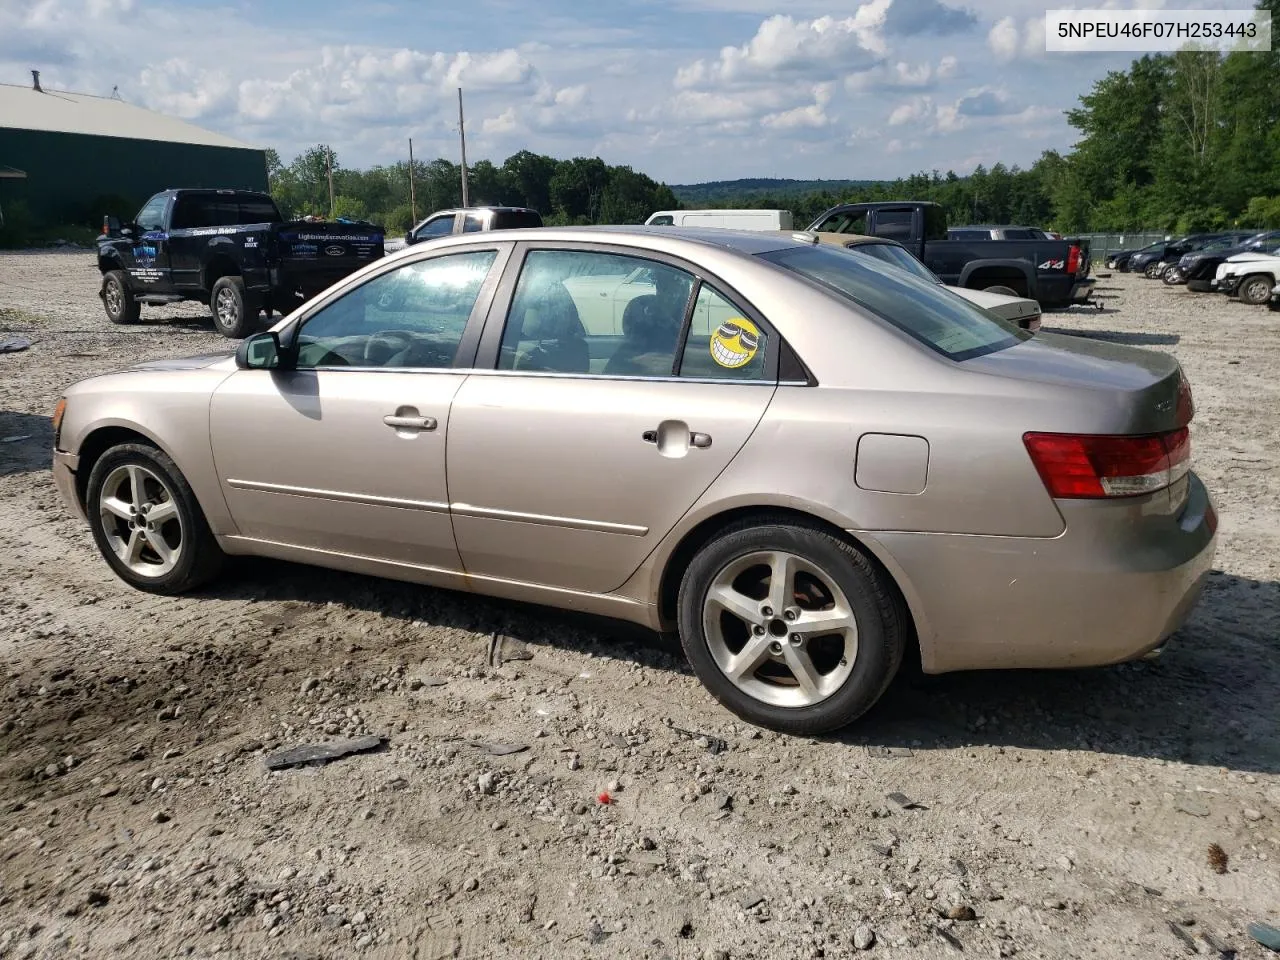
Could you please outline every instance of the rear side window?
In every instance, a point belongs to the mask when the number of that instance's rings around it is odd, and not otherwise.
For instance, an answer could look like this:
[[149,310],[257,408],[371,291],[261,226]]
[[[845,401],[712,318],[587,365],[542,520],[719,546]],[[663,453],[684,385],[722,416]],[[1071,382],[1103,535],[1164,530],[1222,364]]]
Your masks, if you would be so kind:
[[842,251],[818,246],[806,246],[775,251],[760,255],[763,259],[808,279],[854,302],[931,349],[953,360],[961,361],[1007,348],[1029,338],[1031,334],[976,307],[937,284],[921,280],[871,258],[851,256]]
[[533,211],[498,211],[493,214],[492,229],[498,230],[528,228],[536,228],[544,225],[541,216]]
[[874,235],[900,241],[910,239],[913,216],[914,211],[910,208],[896,209],[890,209],[878,210],[875,217]]
[[923,208],[925,233],[923,237],[927,240],[938,240],[947,238],[947,219],[944,209],[938,206],[927,206]]
[[239,223],[250,224],[279,222],[281,218],[278,210],[272,200],[266,197],[248,197],[240,199],[239,208]]

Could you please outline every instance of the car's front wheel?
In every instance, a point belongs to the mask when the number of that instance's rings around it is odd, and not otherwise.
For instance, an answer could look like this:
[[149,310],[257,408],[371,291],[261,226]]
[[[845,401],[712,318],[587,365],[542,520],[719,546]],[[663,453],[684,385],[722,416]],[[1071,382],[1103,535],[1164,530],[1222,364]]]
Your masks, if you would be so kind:
[[867,711],[882,695],[900,666],[908,630],[901,598],[873,563],[851,544],[819,526],[784,519],[741,522],[726,529],[699,551],[684,574],[679,593],[679,626],[683,647],[699,679],[722,704],[750,723],[793,734],[814,735],[843,727]]
[[1246,277],[1242,280],[1237,289],[1237,298],[1242,302],[1254,305],[1263,305],[1268,303],[1275,282],[1269,276],[1259,274]]
[[1159,276],[1163,269],[1163,263],[1159,261],[1155,261],[1147,264],[1144,269],[1144,275],[1149,279],[1155,279]]
[[140,319],[140,304],[135,300],[128,287],[124,271],[120,270],[111,270],[104,273],[101,295],[108,319],[115,324],[134,324]]
[[138,589],[161,594],[175,594],[191,590],[211,580],[220,570],[224,556],[187,481],[172,460],[162,451],[147,444],[133,443],[111,447],[94,464],[88,480],[85,505],[92,533],[100,552],[119,577]]

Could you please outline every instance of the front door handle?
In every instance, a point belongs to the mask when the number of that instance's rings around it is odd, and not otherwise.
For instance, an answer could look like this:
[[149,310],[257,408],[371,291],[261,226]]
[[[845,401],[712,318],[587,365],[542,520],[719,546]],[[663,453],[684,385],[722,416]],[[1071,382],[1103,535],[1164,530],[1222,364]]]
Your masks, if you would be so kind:
[[397,429],[436,430],[437,422],[435,418],[426,416],[410,416],[388,415],[383,418],[384,424]]
[[[700,432],[686,431],[689,446],[700,448],[709,448],[712,444],[712,438],[710,434]],[[647,430],[642,433],[642,440],[647,443],[658,444],[660,439],[660,430]]]

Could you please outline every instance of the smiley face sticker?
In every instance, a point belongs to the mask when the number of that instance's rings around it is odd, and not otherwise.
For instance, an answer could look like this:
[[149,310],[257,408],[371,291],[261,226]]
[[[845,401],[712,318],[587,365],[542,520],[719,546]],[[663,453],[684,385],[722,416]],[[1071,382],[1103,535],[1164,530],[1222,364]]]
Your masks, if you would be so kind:
[[737,369],[747,365],[755,356],[759,348],[761,337],[759,329],[748,319],[736,317],[721,324],[710,339],[710,352],[715,363],[724,368]]

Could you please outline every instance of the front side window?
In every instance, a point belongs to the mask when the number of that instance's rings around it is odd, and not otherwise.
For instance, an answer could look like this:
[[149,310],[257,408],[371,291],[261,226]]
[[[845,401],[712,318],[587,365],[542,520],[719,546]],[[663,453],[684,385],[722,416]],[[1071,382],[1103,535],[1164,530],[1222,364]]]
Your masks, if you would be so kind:
[[479,251],[449,255],[406,265],[372,279],[325,306],[305,321],[297,337],[297,367],[450,368],[479,293],[496,257],[496,251]]
[[655,216],[649,221],[649,225],[658,225],[665,226],[674,225],[674,218],[669,215]]
[[816,246],[783,249],[760,255],[764,259],[806,278],[851,301],[933,350],[953,360],[960,361],[1011,347],[1032,335],[952,294],[940,285],[922,280],[868,257],[850,256],[843,251]]
[[682,327],[695,280],[689,273],[666,265],[630,256],[591,251],[535,250],[526,255],[503,333],[498,362],[499,370],[632,376],[673,376]]
[[929,282],[938,283],[939,279],[922,263],[907,250],[895,244],[885,243],[863,243],[846,248],[856,254],[872,257],[895,266]]
[[168,196],[159,196],[151,199],[139,212],[136,219],[137,226],[143,232],[163,231],[164,227],[164,217]]
[[830,232],[861,235],[867,235],[867,211],[852,211],[850,212],[836,213],[822,221],[817,228],[817,232]]
[[485,228],[485,221],[482,215],[473,213],[466,215],[463,226],[463,233],[476,232],[483,232]]
[[449,235],[453,232],[455,219],[454,215],[447,215],[429,221],[420,228],[415,235],[417,239],[424,240]]
[[681,358],[679,372],[682,377],[705,379],[761,380],[767,370],[768,334],[733,305],[729,300],[708,285],[702,284],[695,302],[688,335]]

